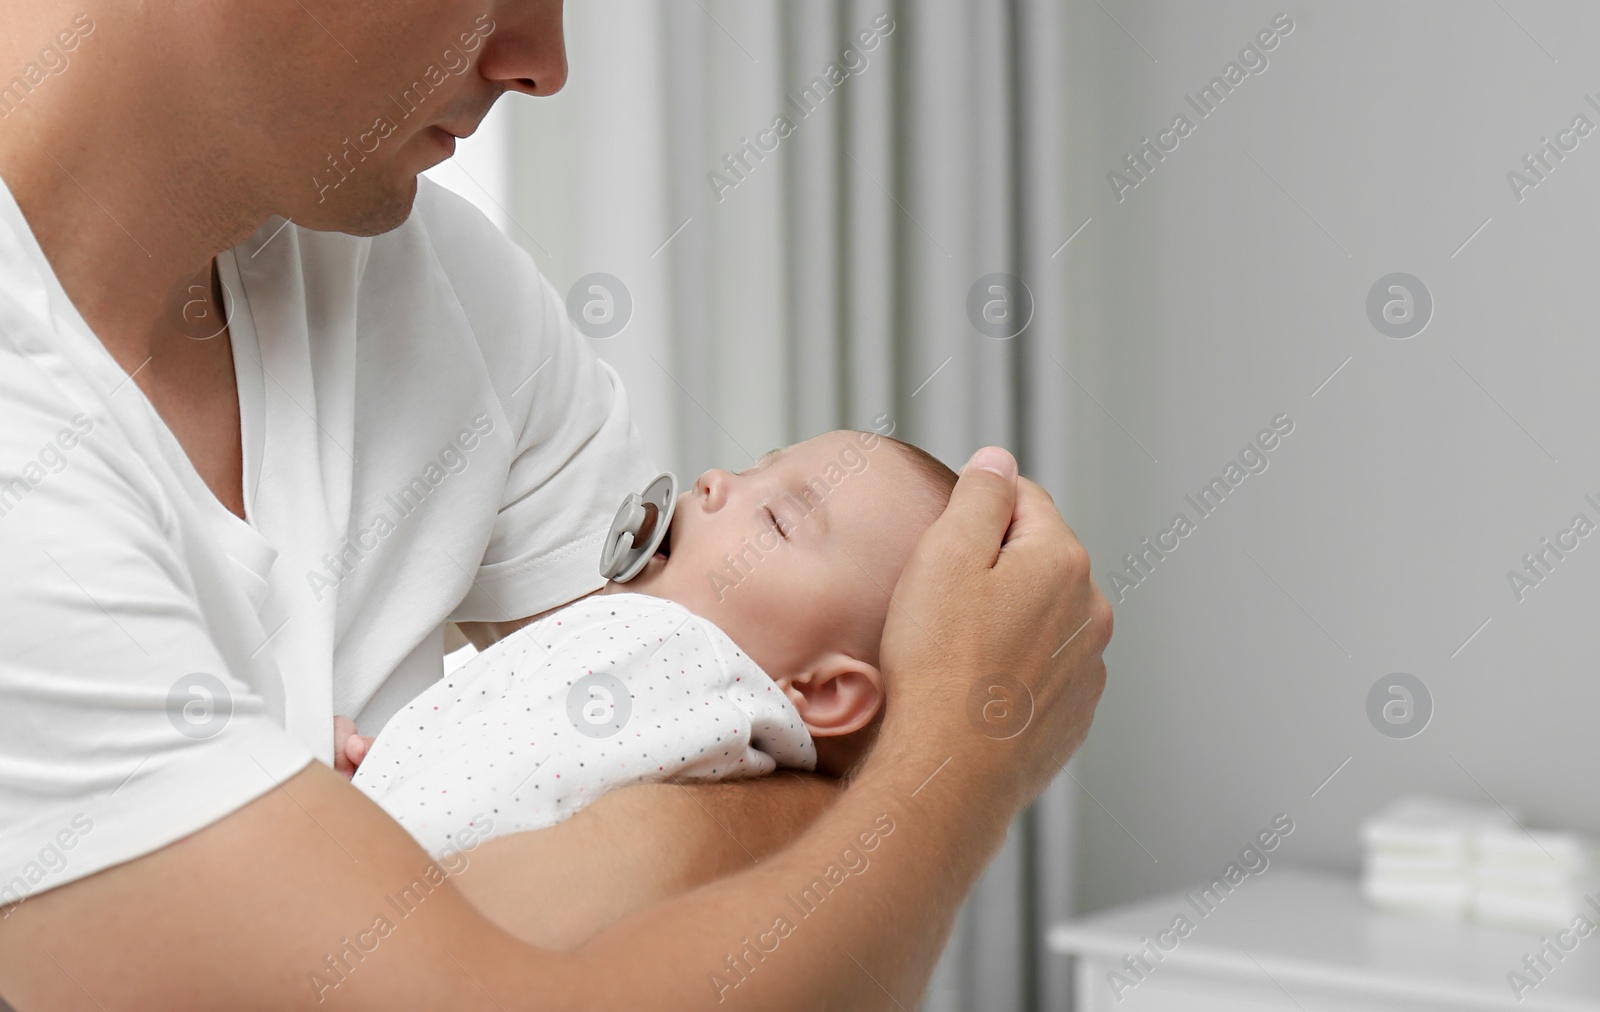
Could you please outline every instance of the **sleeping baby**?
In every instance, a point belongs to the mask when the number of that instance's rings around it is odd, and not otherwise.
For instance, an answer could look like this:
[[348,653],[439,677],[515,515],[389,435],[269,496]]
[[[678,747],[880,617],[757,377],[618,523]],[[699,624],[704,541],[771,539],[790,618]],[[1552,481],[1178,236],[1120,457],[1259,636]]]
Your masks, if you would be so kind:
[[359,764],[353,780],[435,856],[468,840],[554,825],[616,787],[647,781],[736,779],[787,767],[842,776],[860,760],[876,731],[885,697],[877,652],[893,589],[920,536],[944,509],[957,478],[953,471],[915,446],[871,432],[836,431],[772,452],[741,472],[708,471],[678,498],[659,548],[627,583],[615,583],[519,629],[452,672],[397,713],[374,741],[354,736],[336,746]]

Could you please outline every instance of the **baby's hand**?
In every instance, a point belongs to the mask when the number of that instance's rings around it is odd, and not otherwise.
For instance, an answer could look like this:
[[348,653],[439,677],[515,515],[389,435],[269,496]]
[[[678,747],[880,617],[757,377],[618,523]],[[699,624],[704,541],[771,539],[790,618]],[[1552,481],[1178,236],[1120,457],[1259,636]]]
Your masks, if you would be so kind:
[[342,716],[335,716],[334,721],[334,734],[335,770],[347,779],[351,779],[370,748],[374,739],[360,735],[352,720]]

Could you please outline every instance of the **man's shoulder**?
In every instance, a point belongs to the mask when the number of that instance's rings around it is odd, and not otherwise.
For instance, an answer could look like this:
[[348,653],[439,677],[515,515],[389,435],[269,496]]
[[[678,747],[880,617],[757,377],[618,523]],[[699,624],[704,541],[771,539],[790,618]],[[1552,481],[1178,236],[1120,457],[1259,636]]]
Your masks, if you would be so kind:
[[[58,515],[64,510],[109,506],[108,500],[132,494],[143,500],[155,494],[149,470],[133,460],[128,436],[120,422],[66,355],[37,349],[26,351],[0,341],[0,518],[9,518],[25,499],[48,499],[48,505],[36,505],[33,510]],[[41,488],[52,494],[41,497]]]
[[[332,306],[354,305],[356,320],[393,319],[397,293],[426,297],[430,317],[449,316],[466,325],[494,368],[517,372],[538,349],[528,336],[547,333],[564,310],[531,257],[467,199],[424,177],[419,177],[412,212],[400,226],[374,237],[317,231],[274,217],[232,252],[254,303],[257,296],[301,298]],[[280,229],[287,229],[293,240],[275,237]],[[422,324],[413,313],[403,319]]]
[[507,252],[520,249],[506,234],[490,220],[480,208],[456,192],[425,177],[419,177],[412,214],[400,228],[419,227],[436,236],[464,240],[491,249],[503,249]]
[[551,288],[531,256],[486,216],[481,209],[452,190],[421,177],[411,217],[395,232],[375,238],[379,245],[392,238],[399,243],[423,241],[430,254],[474,323],[505,320],[504,311],[510,309],[523,323],[531,323],[555,309],[550,296]]

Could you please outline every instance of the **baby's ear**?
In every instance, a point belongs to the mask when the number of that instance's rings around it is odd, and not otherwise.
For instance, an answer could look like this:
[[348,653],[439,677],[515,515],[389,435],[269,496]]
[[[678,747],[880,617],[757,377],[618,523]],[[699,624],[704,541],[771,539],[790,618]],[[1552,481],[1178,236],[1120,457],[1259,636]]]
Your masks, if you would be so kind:
[[785,691],[811,733],[820,737],[850,734],[867,725],[882,707],[884,697],[881,674],[877,668],[841,653],[829,654],[791,681]]

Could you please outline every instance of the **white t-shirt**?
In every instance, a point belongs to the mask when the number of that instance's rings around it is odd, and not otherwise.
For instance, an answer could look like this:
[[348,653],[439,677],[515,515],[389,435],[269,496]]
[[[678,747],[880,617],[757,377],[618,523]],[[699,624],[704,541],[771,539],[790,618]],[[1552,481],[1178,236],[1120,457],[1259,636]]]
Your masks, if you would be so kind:
[[92,335],[58,283],[8,189],[0,184],[0,906],[153,851],[215,821],[289,778],[313,758],[331,760],[333,714],[354,715],[368,734],[443,672],[438,627],[446,620],[504,621],[537,613],[600,588],[599,545],[620,500],[654,475],[619,380],[569,324],[562,301],[523,253],[467,203],[424,179],[409,221],[375,239],[309,231],[275,218],[218,264],[227,291],[242,422],[246,524],[217,502],[142,392]]
[[815,769],[815,747],[801,717],[777,684],[716,625],[669,600],[632,592],[588,597],[510,635],[437,682],[400,711],[374,743],[353,780],[436,857],[498,835],[556,825],[612,789],[640,782],[729,780],[768,774],[778,767]]

